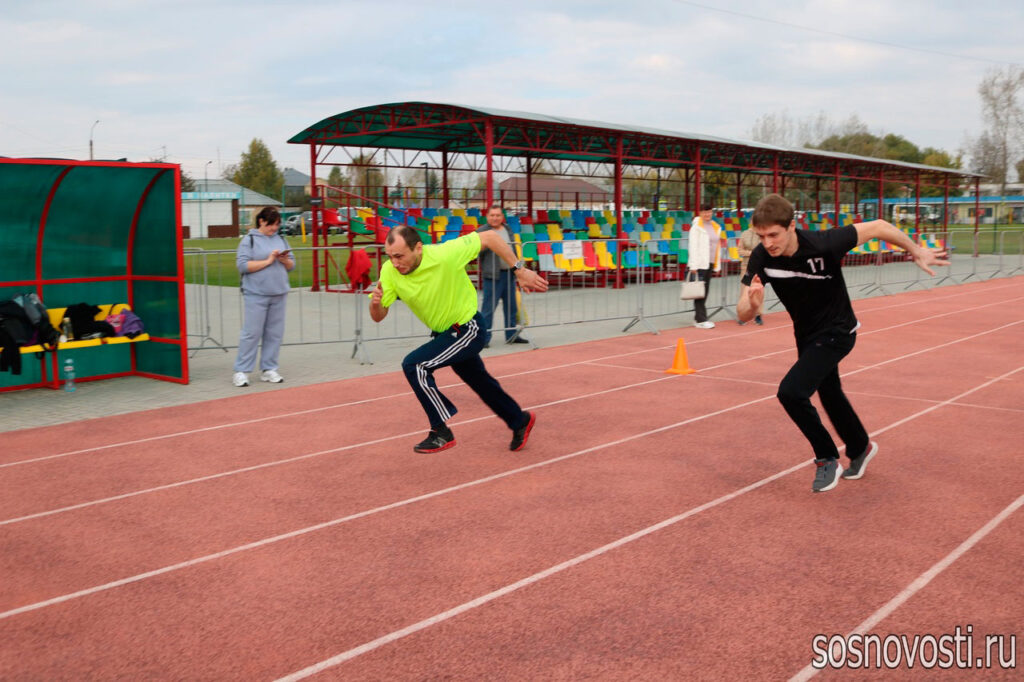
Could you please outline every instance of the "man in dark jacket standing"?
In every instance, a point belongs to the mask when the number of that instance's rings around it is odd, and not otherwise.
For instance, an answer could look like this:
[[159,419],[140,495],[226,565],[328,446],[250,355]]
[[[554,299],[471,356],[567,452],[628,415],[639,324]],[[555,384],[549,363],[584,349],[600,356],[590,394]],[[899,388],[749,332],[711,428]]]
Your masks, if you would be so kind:
[[[480,255],[480,264],[483,287],[482,292],[481,316],[485,333],[485,347],[490,343],[494,312],[499,301],[503,301],[505,336],[506,343],[528,343],[528,340],[517,334],[517,316],[516,280],[509,265],[490,250],[483,250]],[[503,241],[511,245],[512,240],[508,231],[503,210],[499,205],[491,205],[486,214],[486,224],[478,228],[477,232],[496,231]]]

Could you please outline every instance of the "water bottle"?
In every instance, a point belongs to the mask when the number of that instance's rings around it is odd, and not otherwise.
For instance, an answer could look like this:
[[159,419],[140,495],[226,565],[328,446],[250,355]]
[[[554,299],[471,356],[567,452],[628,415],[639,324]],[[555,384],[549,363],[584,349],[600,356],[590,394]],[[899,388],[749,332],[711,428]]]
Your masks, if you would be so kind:
[[67,392],[72,392],[76,390],[75,379],[75,372],[73,360],[69,357],[65,362],[63,369],[64,375],[64,390]]

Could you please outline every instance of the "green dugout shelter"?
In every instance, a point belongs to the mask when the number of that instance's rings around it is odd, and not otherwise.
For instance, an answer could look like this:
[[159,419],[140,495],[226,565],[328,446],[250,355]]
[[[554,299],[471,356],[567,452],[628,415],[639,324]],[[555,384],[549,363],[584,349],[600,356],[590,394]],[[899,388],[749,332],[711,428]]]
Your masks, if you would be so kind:
[[40,359],[34,353],[22,354],[22,374],[0,372],[0,391],[43,386],[58,387],[60,367],[67,358],[73,358],[78,381],[135,375],[181,383],[188,383],[187,345],[180,203],[180,167],[174,164],[0,158],[0,302],[28,292],[36,292],[50,311],[79,303],[101,305],[128,304],[144,323],[146,334],[131,341],[123,337],[68,342]]

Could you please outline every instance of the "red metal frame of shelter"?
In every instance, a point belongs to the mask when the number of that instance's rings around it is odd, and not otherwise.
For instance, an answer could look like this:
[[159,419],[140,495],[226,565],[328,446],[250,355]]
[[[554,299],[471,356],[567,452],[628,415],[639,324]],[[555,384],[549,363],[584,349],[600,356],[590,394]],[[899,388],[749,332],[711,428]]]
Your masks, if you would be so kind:
[[[803,177],[831,181],[837,211],[842,181],[853,181],[855,196],[858,182],[878,182],[878,215],[882,215],[885,182],[912,185],[919,197],[922,185],[943,188],[947,200],[951,177],[960,182],[973,178],[976,193],[979,175],[956,170],[835,153],[644,128],[631,129],[617,124],[559,118],[536,114],[421,102],[405,102],[364,107],[326,118],[289,139],[290,143],[310,145],[311,177],[316,178],[318,166],[345,165],[329,162],[330,152],[337,146],[412,150],[441,153],[443,204],[448,207],[448,175],[453,155],[483,155],[486,175],[485,205],[493,201],[495,156],[525,157],[527,182],[531,183],[533,159],[556,159],[612,165],[613,169],[615,213],[620,239],[622,235],[622,170],[627,165],[686,169],[688,200],[691,170],[694,206],[701,196],[702,171],[736,172],[738,196],[742,197],[743,175],[771,176],[772,192],[784,192],[787,177]],[[327,236],[319,221],[319,191],[314,185],[313,227],[314,247]],[[616,272],[616,286],[621,286],[621,271]],[[416,164],[391,167],[414,168]]]
[[[182,377],[171,377],[138,370],[136,360],[136,346],[129,345],[131,356],[131,371],[82,377],[80,381],[90,381],[127,376],[139,376],[186,385],[189,381],[187,348],[184,265],[180,200],[181,190],[179,166],[165,163],[133,163],[106,161],[81,161],[45,159],[0,159],[0,164],[64,166],[63,170],[58,174],[48,192],[40,217],[36,240],[35,265],[35,278],[30,280],[2,281],[0,287],[31,287],[42,300],[44,286],[91,282],[136,281],[159,281],[176,283],[179,300],[179,328],[181,332],[179,339],[150,336],[150,342],[179,346],[181,358]],[[134,209],[128,235],[126,255],[126,270],[124,275],[57,278],[43,278],[43,254],[44,238],[51,205],[60,185],[73,168],[84,166],[150,168],[159,169],[143,190]],[[175,214],[177,276],[139,275],[133,272],[134,247],[140,214],[154,185],[167,171],[174,174]],[[48,353],[50,369],[47,373],[46,356],[41,361],[41,382],[0,388],[0,392],[40,387],[59,388],[60,375],[56,353]],[[129,286],[127,303],[134,310],[133,287]]]

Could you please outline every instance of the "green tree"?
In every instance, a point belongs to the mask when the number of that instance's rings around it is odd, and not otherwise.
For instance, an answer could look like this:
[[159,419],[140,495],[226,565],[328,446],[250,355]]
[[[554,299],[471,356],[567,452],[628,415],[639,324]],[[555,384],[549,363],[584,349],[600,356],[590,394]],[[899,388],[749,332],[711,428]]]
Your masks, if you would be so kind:
[[331,187],[342,188],[346,187],[347,183],[347,179],[341,170],[339,166],[333,166],[328,176],[328,183]]
[[[347,178],[338,166],[333,166],[328,176],[327,183],[330,188],[347,189]],[[336,199],[338,195],[334,192],[328,189],[323,191],[326,191],[325,208],[337,208],[341,205]],[[333,196],[335,199],[330,198]]]
[[379,201],[385,201],[379,189],[385,185],[385,177],[383,169],[372,161],[372,155],[360,154],[353,158],[348,168],[348,181],[346,186],[355,194]]
[[229,166],[225,171],[225,177],[240,185],[273,198],[281,196],[284,180],[283,173],[278,167],[266,145],[259,138],[254,138],[250,144],[248,151],[243,153],[239,164]]
[[311,207],[310,196],[303,188],[294,188],[286,191],[285,200],[285,205],[291,209],[296,209],[302,211],[310,210]]
[[[195,180],[183,169],[180,170],[180,183],[182,192],[193,192],[197,191]],[[166,158],[150,158],[149,163],[166,163]]]
[[427,175],[427,196],[431,198],[435,198],[439,196],[441,191],[441,181],[440,176],[435,170],[428,170]]

